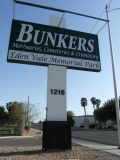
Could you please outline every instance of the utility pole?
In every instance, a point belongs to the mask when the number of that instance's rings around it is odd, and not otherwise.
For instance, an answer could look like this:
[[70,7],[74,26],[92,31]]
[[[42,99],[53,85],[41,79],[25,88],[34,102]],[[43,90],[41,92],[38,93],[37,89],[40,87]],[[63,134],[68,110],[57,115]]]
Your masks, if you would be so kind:
[[110,51],[111,57],[112,69],[113,79],[114,89],[115,99],[116,113],[117,120],[118,134],[118,147],[120,150],[120,115],[119,111],[120,113],[119,108],[119,100],[117,92],[117,88],[116,79],[115,70],[114,61],[113,50],[112,45],[111,34],[109,21],[108,8],[108,6],[106,6],[106,12],[108,23],[107,22],[108,28],[108,33],[109,39]]
[[29,100],[29,96],[28,95],[28,99],[27,110],[27,124],[28,126],[30,122],[29,121],[29,115],[28,117],[29,112],[29,108],[30,104]]

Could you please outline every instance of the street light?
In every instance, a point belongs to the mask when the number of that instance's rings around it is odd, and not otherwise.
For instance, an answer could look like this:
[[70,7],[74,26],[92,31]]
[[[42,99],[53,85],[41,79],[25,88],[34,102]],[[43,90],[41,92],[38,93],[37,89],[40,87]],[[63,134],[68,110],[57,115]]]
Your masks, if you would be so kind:
[[117,90],[116,77],[115,72],[114,59],[112,45],[111,34],[109,20],[108,10],[108,6],[106,6],[106,12],[108,23],[107,24],[108,28],[109,42],[110,48],[111,58],[112,68],[113,80],[114,86],[115,100],[116,112],[117,120],[118,134],[118,147],[120,150],[120,121],[119,106],[119,100],[117,92]]

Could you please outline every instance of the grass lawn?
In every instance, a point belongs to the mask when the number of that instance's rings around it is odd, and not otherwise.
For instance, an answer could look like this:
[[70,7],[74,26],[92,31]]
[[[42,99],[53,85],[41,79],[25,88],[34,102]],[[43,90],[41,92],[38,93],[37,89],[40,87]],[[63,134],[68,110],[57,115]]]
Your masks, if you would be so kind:
[[[0,127],[0,136],[7,136],[5,135],[10,136],[8,135],[12,136],[10,135],[17,135],[15,136],[20,135],[21,135],[19,129],[15,126],[9,126],[7,127]],[[42,132],[41,131],[30,128],[30,130],[29,131],[25,130],[24,133],[24,135],[29,136],[42,136]]]
[[11,127],[7,126],[9,127],[0,127],[0,135],[20,135],[20,132],[16,126],[11,126],[13,127],[9,126]]

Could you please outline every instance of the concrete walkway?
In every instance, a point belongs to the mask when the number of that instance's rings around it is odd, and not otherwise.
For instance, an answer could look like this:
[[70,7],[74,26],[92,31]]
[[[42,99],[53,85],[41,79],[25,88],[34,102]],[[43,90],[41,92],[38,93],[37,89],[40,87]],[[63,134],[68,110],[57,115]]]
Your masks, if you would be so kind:
[[3,136],[1,137],[0,138],[1,139],[18,139],[31,138],[35,136]]
[[[95,149],[102,151],[103,151],[114,154],[115,155],[120,156],[120,150],[120,148],[119,150],[117,146],[115,146],[102,144],[88,141],[86,141],[78,139],[72,138],[72,142],[76,144],[84,146]],[[120,158],[119,156],[119,160],[120,160]]]

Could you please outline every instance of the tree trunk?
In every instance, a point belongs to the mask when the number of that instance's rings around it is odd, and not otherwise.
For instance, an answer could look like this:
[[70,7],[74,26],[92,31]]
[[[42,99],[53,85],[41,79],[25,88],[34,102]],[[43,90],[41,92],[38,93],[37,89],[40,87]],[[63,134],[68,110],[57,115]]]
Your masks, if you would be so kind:
[[86,120],[86,110],[85,106],[84,106],[85,118]]
[[[93,105],[93,110],[94,108],[93,114],[94,116],[95,107],[95,105]],[[96,126],[96,120],[95,115],[94,118],[95,124]]]

